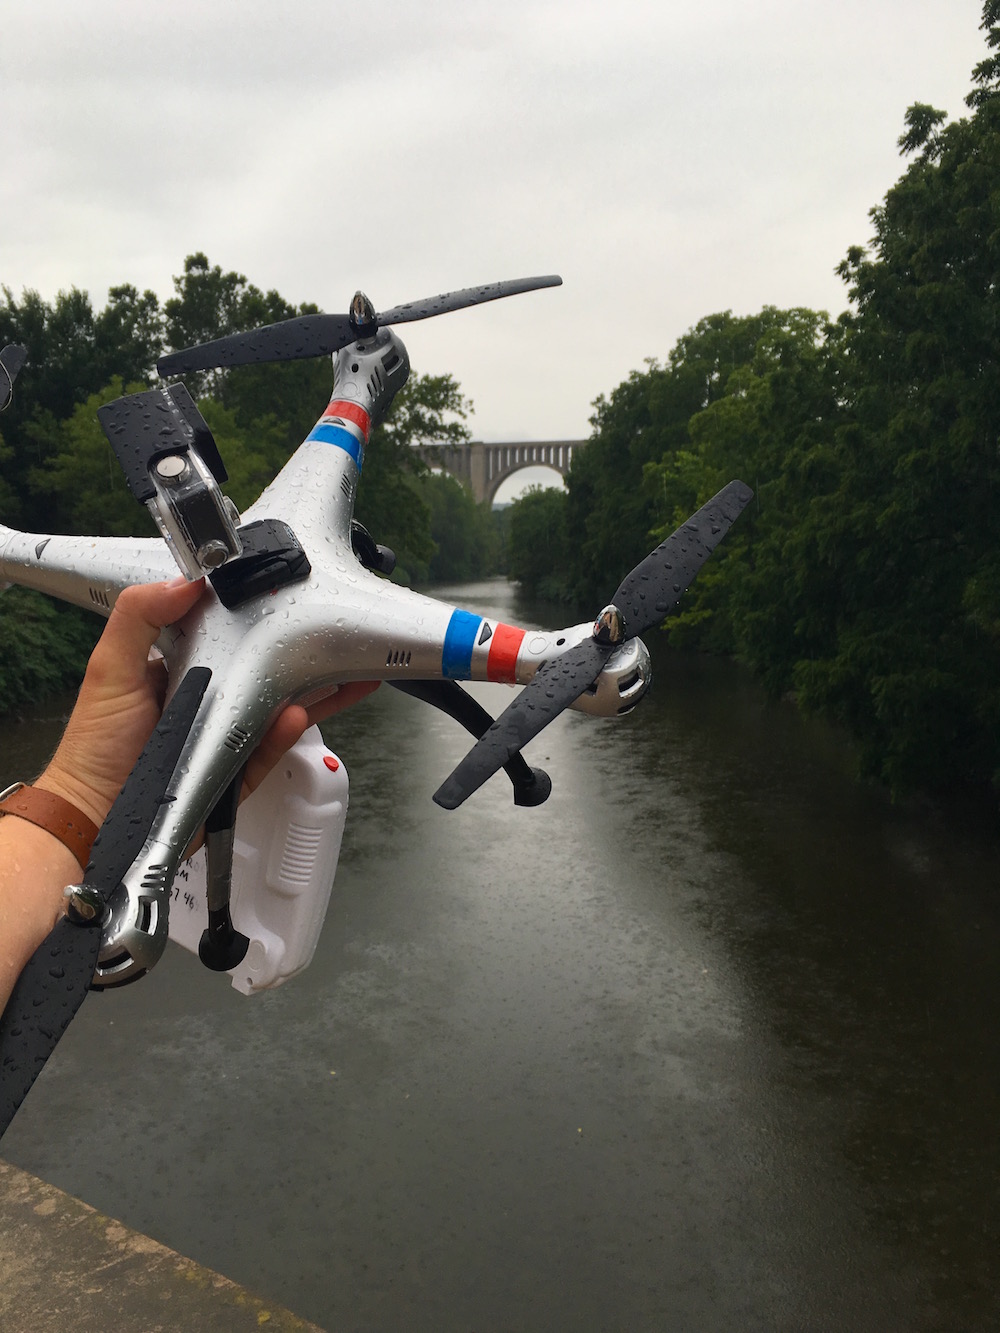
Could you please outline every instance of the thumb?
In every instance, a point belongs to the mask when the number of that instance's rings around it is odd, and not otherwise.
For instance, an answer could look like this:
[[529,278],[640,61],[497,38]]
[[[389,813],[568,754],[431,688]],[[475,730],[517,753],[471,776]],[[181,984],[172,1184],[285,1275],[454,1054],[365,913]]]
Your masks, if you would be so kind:
[[204,579],[190,582],[182,578],[173,581],[127,587],[119,594],[107,624],[91,657],[87,671],[88,685],[104,690],[125,691],[136,687],[145,679],[147,658],[163,627],[181,619],[196,604],[204,589]]

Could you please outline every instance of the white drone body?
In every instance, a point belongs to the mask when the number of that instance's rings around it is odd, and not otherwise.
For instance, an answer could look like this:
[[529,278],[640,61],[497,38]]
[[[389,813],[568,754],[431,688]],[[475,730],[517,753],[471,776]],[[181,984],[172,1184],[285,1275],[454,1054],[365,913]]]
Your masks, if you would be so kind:
[[[351,535],[355,497],[370,430],[405,381],[409,368],[405,349],[394,333],[383,327],[334,354],[334,397],[309,436],[238,524],[214,496],[224,533],[214,546],[184,528],[184,511],[172,512],[162,495],[184,476],[198,488],[199,505],[210,495],[194,442],[179,450],[175,433],[148,466],[157,494],[148,502],[167,540],[27,534],[0,525],[0,579],[44,592],[108,616],[126,586],[176,577],[177,564],[190,576],[211,572],[203,597],[182,620],[164,630],[158,642],[169,672],[168,704],[186,678],[198,678],[195,700],[173,726],[186,728],[174,768],[160,794],[149,830],[118,883],[103,886],[108,906],[94,985],[119,985],[144,974],[160,957],[167,937],[171,895],[185,849],[236,780],[269,725],[288,703],[312,703],[344,682],[378,680],[396,683],[472,680],[527,685],[541,666],[594,636],[594,625],[582,624],[552,632],[524,631],[398,586],[362,563]],[[593,715],[612,716],[631,710],[650,685],[649,654],[640,639],[618,641],[594,680],[573,705]],[[228,906],[232,820],[221,836],[208,825],[208,905]],[[283,948],[281,932],[256,931],[252,892],[241,892],[233,923],[246,939],[242,956],[275,959]],[[256,530],[281,551],[281,578],[271,579],[268,550],[256,561],[264,572],[227,590],[223,577],[254,560],[251,537]],[[323,918],[321,911],[298,955],[308,960]],[[123,419],[111,409],[104,426],[113,444]],[[272,984],[266,965],[243,989]],[[264,871],[250,870],[263,893],[271,893]],[[207,965],[237,973],[228,958]],[[162,428],[161,418],[149,412],[148,431]],[[288,536],[299,554],[287,557]]]

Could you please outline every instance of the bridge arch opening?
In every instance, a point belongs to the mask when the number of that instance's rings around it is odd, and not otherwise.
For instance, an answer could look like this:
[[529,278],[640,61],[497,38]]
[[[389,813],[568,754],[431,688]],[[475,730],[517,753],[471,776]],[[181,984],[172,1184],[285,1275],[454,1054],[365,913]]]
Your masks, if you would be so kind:
[[500,483],[491,499],[494,507],[510,504],[530,489],[538,487],[545,489],[557,489],[566,490],[563,475],[553,466],[530,464],[508,473]]

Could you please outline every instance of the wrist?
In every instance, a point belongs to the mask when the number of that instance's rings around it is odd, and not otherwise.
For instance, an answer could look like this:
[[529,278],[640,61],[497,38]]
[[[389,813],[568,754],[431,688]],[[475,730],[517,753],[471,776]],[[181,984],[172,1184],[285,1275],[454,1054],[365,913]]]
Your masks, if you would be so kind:
[[72,804],[100,829],[114,801],[114,794],[105,794],[59,766],[54,758],[31,785],[60,797]]
[[30,825],[46,837],[55,840],[71,853],[81,869],[85,869],[89,861],[91,849],[100,827],[75,804],[62,795],[43,786],[15,783],[0,794],[0,816],[5,817],[3,822]]

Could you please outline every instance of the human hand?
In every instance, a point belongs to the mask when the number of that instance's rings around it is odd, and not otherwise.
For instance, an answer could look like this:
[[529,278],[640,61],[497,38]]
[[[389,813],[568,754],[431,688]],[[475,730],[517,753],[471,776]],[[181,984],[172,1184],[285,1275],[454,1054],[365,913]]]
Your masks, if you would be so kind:
[[[204,591],[204,583],[182,580],[127,588],[121,593],[91,658],[67,727],[49,765],[32,785],[61,795],[100,827],[159,719],[166,695],[167,677],[164,661],[149,653],[163,627],[184,617]],[[17,976],[64,910],[63,887],[79,878],[80,866],[72,851],[43,828],[20,818],[0,817],[0,1013]],[[290,705],[277,717],[245,769],[243,795],[252,790],[308,726],[354,703],[376,687],[377,681],[342,685],[338,691],[306,708]]]
[[[51,762],[33,785],[63,796],[100,826],[161,715],[167,687],[165,664],[149,654],[163,627],[184,617],[204,592],[204,581],[177,581],[128,587],[120,594],[106,626],[92,654],[74,709]],[[379,682],[358,682],[345,685],[307,709],[293,704],[282,711],[263,738],[244,771],[243,796],[255,789],[286,750],[295,744],[307,727],[353,704],[375,689]]]

